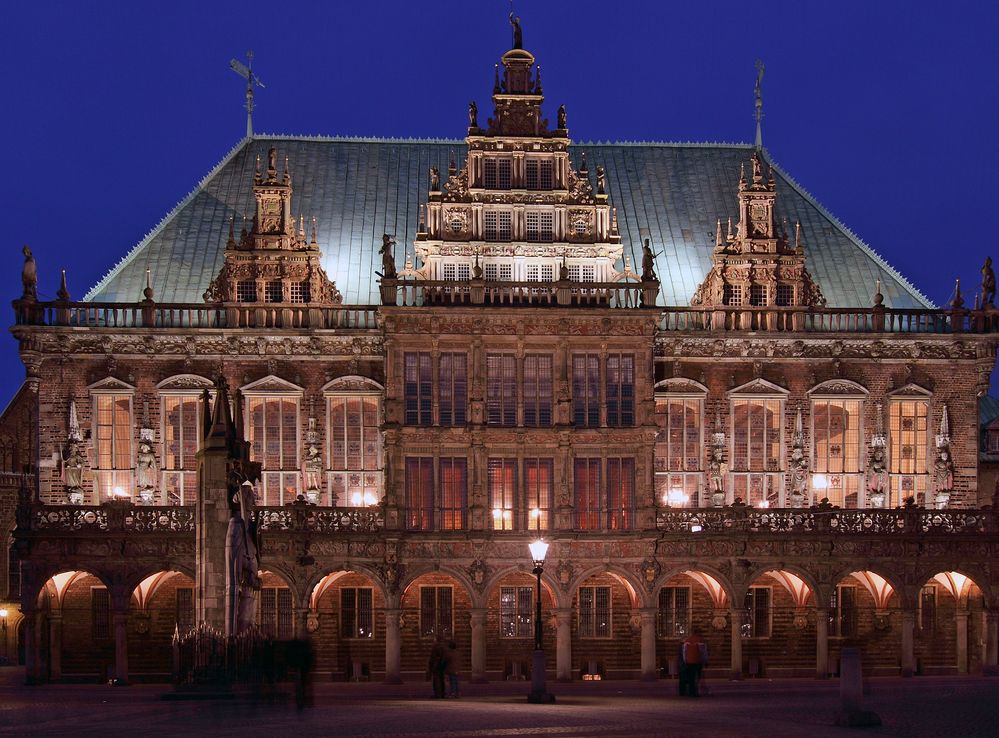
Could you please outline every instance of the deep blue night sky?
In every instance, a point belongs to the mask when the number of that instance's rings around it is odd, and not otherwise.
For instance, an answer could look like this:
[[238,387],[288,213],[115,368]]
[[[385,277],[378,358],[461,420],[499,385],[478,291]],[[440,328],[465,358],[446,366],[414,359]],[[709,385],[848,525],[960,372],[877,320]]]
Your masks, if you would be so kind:
[[[470,98],[487,112],[493,65],[511,44],[504,0],[277,3],[200,1],[171,3],[17,2],[7,6],[0,64],[4,94],[2,199],[7,224],[1,242],[7,268],[0,280],[4,305],[20,293],[21,245],[30,244],[38,260],[41,299],[54,298],[61,266],[68,269],[70,294],[79,299],[239,141],[245,130],[242,81],[227,66],[251,47],[266,89],[258,91],[255,129],[267,133],[457,138],[463,136]],[[995,137],[999,127],[999,3],[853,0],[835,2],[704,0],[699,2],[635,1],[614,2],[517,0],[526,45],[541,62],[549,114],[564,101],[574,140],[753,141],[754,59],[766,62],[764,143],[775,161],[937,304],[947,301],[959,276],[968,295],[977,289],[981,262],[995,250],[995,187],[999,166]],[[10,336],[0,340],[0,406],[12,395],[24,375]]]

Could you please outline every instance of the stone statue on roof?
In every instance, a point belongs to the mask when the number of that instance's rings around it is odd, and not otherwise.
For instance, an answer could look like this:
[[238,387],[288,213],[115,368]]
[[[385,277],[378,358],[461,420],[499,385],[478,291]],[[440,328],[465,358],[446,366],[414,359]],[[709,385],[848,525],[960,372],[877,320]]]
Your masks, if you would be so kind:
[[522,34],[522,30],[519,16],[516,16],[511,12],[509,16],[509,21],[512,27],[513,37],[513,49],[523,49]]
[[23,290],[21,300],[35,300],[37,297],[37,272],[36,263],[31,250],[28,245],[24,245],[22,252],[25,258],[22,270],[22,280]]
[[565,105],[561,104],[558,109],[557,114],[557,129],[566,129],[567,125],[566,112]]
[[645,239],[643,246],[642,269],[642,281],[658,281],[654,268],[655,262],[655,257],[650,245],[650,239]]
[[477,105],[474,100],[469,103],[468,116],[469,114],[469,128],[478,128],[477,117]]
[[982,307],[990,306],[994,306],[996,294],[996,277],[992,265],[992,261],[991,256],[987,257],[981,270],[982,276]]
[[378,254],[382,255],[383,262],[382,269],[382,277],[388,279],[394,279],[398,276],[395,264],[393,251],[396,241],[388,234],[383,234],[383,242]]
[[439,169],[433,165],[430,169],[430,191],[435,192],[440,190],[440,178]]

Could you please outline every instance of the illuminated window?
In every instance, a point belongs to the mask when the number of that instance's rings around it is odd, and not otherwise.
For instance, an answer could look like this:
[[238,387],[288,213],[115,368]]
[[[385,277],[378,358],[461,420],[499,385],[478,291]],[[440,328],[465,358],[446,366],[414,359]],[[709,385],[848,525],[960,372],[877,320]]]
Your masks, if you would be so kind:
[[861,431],[862,399],[823,399],[812,401],[813,474],[812,487],[817,501],[827,497],[835,506],[858,508],[863,478],[863,440]]
[[467,459],[458,457],[443,457],[439,459],[440,499],[440,530],[463,530],[466,526],[467,500]]
[[633,526],[635,498],[635,464],[633,458],[608,458],[606,462],[607,466],[607,490],[606,494],[607,504],[607,530],[630,530]]
[[373,621],[373,590],[369,587],[345,587],[340,590],[340,611],[341,637],[349,639],[364,639],[373,638],[374,634]]
[[300,491],[299,406],[299,397],[287,395],[246,393],[246,400],[249,423],[249,439],[254,460],[262,463],[262,479],[259,491],[259,503],[265,505],[282,505],[295,501]]
[[405,352],[404,357],[404,394],[405,424],[427,426],[432,425],[432,370],[431,353],[427,352]]
[[656,399],[657,434],[655,452],[655,471],[657,503],[673,507],[698,506],[698,496],[703,475],[702,464],[702,431],[703,399],[698,397],[659,395]]
[[611,590],[609,586],[590,586],[578,588],[578,635],[583,638],[607,638],[611,636]]
[[528,458],[523,460],[524,477],[526,520],[526,529],[531,530],[547,530],[550,525],[550,514],[553,496],[554,478],[554,463],[552,458]]
[[889,405],[889,452],[890,500],[885,501],[888,507],[902,505],[911,496],[921,505],[926,499],[927,488],[928,418],[928,400],[918,398],[892,399]]
[[678,586],[680,587],[662,587],[659,592],[658,605],[658,636],[666,638],[684,638],[690,631],[691,614],[690,609],[690,587]]
[[441,426],[457,427],[466,425],[467,391],[467,356],[463,353],[442,353],[439,358],[439,413]]
[[600,423],[600,383],[599,356],[595,354],[576,354],[572,356],[573,373],[572,382],[574,423],[578,427],[598,427]]
[[600,458],[582,458],[576,457],[574,461],[574,492],[576,523],[577,530],[599,530],[601,526],[601,494],[602,490],[600,462]]
[[434,484],[433,457],[405,457],[405,487],[407,528],[411,530],[434,530]]
[[331,504],[355,507],[376,505],[382,500],[382,438],[379,428],[381,409],[381,390],[361,391],[337,390],[335,381],[327,390],[327,407],[329,450],[329,472],[331,488]]
[[430,638],[447,639],[453,637],[453,590],[451,586],[420,586],[420,635],[424,638]]
[[778,506],[783,484],[782,465],[783,461],[782,438],[783,399],[732,399],[732,420],[733,424],[731,466],[733,495],[751,505]]
[[533,598],[534,594],[533,587],[500,587],[500,636],[504,638],[530,638],[533,634],[533,613],[534,609]]
[[744,604],[744,616],[741,633],[743,638],[769,638],[771,634],[771,589],[767,587],[750,587],[745,597]]
[[484,279],[488,281],[512,281],[512,265],[508,263],[487,263],[484,267]]
[[527,355],[524,359],[524,377],[523,381],[524,405],[524,425],[537,427],[548,426],[552,425],[552,370],[553,364],[551,355],[535,355]]
[[516,491],[516,459],[488,458],[487,465],[489,504],[492,518],[492,529],[497,530],[513,530],[514,526]]
[[93,395],[94,410],[95,460],[94,474],[99,498],[101,502],[111,498],[131,498],[134,490],[134,473],[132,397],[131,393],[95,393]]
[[171,394],[161,396],[162,437],[162,488],[168,504],[184,505],[195,503],[197,494],[197,454],[200,436],[199,425],[201,414],[201,397],[197,394]]

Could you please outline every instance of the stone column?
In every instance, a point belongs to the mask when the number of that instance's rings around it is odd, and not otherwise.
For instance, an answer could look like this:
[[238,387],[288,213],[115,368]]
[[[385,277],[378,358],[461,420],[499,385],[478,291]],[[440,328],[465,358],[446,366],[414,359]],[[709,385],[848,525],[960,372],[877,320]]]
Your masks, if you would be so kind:
[[983,661],[983,671],[987,674],[995,674],[997,671],[997,659],[999,659],[999,613],[992,611],[985,611],[984,616],[985,638]]
[[401,677],[401,630],[399,620],[402,609],[395,607],[386,607],[383,611],[385,619],[385,684],[401,684],[403,681]]
[[658,679],[658,674],[656,666],[656,655],[655,608],[644,608],[640,611],[641,625],[641,680],[646,681],[654,681]]
[[116,610],[112,613],[112,617],[114,630],[115,652],[115,677],[120,684],[126,684],[128,680],[127,632],[127,627],[128,615],[127,611]]
[[966,607],[959,607],[956,613],[956,641],[957,669],[959,674],[966,674],[968,671],[968,620],[969,614]]
[[572,608],[556,608],[557,619],[556,648],[556,681],[571,681],[572,677],[571,652],[571,628]]
[[829,673],[828,666],[828,634],[829,612],[827,608],[821,607],[815,607],[816,625],[816,678],[821,679],[826,679]]
[[902,617],[901,648],[901,673],[903,677],[910,677],[914,675],[915,671],[914,640],[914,630],[916,617],[916,613],[911,610],[902,610]]
[[25,681],[27,685],[37,684],[41,682],[40,673],[41,669],[40,660],[40,650],[37,643],[38,633],[37,610],[22,611],[24,619],[23,633],[26,665],[25,674]]
[[304,639],[308,637],[308,631],[307,626],[310,609],[307,607],[303,608],[295,608],[293,627],[293,636],[297,639]]
[[61,679],[62,626],[62,613],[60,608],[49,612],[49,680],[56,681]]
[[471,674],[470,679],[471,683],[486,683],[487,679],[485,674],[486,666],[486,633],[485,624],[487,608],[470,608],[471,650]]
[[742,610],[733,608],[729,610],[730,630],[731,668],[730,678],[734,680],[738,680],[742,679],[742,639],[741,628]]

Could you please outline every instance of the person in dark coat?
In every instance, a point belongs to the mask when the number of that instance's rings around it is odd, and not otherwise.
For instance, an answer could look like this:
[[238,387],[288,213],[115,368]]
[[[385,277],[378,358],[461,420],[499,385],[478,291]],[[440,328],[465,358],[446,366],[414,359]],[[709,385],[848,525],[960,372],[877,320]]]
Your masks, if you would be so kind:
[[433,694],[434,698],[444,698],[445,694],[445,683],[446,657],[443,641],[437,640],[432,648],[428,662],[428,669],[427,673],[432,682]]

